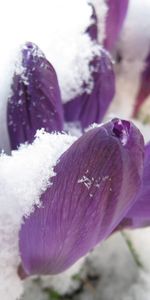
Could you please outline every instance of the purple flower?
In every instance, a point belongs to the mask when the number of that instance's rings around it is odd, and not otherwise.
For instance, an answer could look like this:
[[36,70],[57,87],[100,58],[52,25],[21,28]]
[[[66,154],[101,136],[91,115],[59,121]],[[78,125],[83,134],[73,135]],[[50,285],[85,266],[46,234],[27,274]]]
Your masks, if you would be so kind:
[[145,64],[145,68],[141,76],[141,81],[140,86],[136,99],[136,103],[134,108],[133,117],[136,117],[138,113],[141,106],[145,100],[150,94],[150,52],[146,59]]
[[[92,123],[101,121],[114,95],[114,74],[111,61],[109,56],[106,52],[101,50],[100,55],[94,58],[89,67],[92,69],[92,73],[93,87],[90,93],[85,92],[63,105],[61,101],[59,86],[55,71],[51,64],[49,63],[41,51],[35,44],[27,43],[22,50],[22,59],[19,72],[18,73],[18,68],[14,75],[11,88],[12,92],[8,102],[7,117],[8,115],[8,130],[12,149],[17,149],[20,144],[26,142],[32,142],[37,130],[43,128],[49,132],[63,130],[63,113],[66,122],[74,122],[78,121],[83,129]],[[87,30],[90,32],[90,26]],[[92,29],[92,33],[96,30]]]
[[95,122],[97,123],[101,122],[113,98],[115,91],[115,81],[113,68],[111,60],[109,54],[105,50],[101,50],[99,56],[95,57],[91,63],[93,83],[93,87],[91,93],[84,92],[83,94],[79,95],[75,98],[64,104],[64,114],[66,122],[80,122],[83,128],[87,127],[91,124]]
[[103,125],[92,129],[87,132],[72,145],[60,158],[54,169],[56,175],[51,180],[52,185],[48,187],[41,197],[41,207],[35,207],[34,211],[29,217],[25,218],[20,231],[19,240],[20,251],[23,269],[27,275],[38,274],[56,274],[64,271],[89,251],[98,243],[110,235],[126,214],[133,204],[135,196],[140,186],[143,166],[143,148],[144,150],[143,138],[138,129],[131,122],[115,119]]
[[60,95],[60,92],[56,73],[53,67],[47,60],[38,47],[32,43],[28,43],[23,47],[21,55],[22,57],[19,73],[15,72],[11,88],[12,92],[8,102],[7,117],[8,115],[8,129],[10,138],[11,148],[15,149],[22,143],[27,142],[32,142],[34,138],[37,129],[45,128],[45,130],[49,132],[57,130],[59,131],[63,129],[63,112]]
[[150,225],[150,143],[145,146],[144,171],[142,180],[142,184],[140,190],[135,198],[135,204],[134,204],[120,224],[118,229],[127,227],[132,228],[142,227]]
[[106,18],[106,37],[104,43],[104,47],[109,51],[111,51],[113,49],[116,42],[118,38],[123,25],[124,19],[125,19],[128,7],[129,0],[107,0],[108,10],[108,12]]

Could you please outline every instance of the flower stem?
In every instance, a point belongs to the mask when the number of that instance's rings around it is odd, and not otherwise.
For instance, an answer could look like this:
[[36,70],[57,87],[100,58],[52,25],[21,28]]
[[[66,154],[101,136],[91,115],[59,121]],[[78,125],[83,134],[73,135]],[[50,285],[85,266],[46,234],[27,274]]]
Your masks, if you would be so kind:
[[140,258],[135,248],[134,247],[132,242],[128,235],[125,231],[121,231],[121,234],[124,240],[125,241],[128,248],[132,256],[134,261],[138,268],[143,269],[144,269],[144,266],[140,259]]

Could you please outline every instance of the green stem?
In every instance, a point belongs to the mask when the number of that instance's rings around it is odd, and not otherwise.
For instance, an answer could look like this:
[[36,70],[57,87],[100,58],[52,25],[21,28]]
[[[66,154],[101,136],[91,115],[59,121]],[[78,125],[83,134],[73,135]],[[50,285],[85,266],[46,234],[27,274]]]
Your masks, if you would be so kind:
[[128,235],[125,231],[121,231],[121,234],[128,247],[129,250],[138,268],[144,269],[143,263],[142,263],[136,250],[134,247],[132,242]]

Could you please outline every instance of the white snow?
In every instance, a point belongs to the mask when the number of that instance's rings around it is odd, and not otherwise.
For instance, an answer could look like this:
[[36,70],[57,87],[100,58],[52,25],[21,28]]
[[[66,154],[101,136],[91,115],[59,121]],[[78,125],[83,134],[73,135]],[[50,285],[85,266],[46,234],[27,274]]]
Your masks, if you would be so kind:
[[91,0],[92,4],[93,3],[96,10],[98,25],[98,39],[100,44],[103,44],[103,42],[105,38],[106,35],[105,30],[105,22],[108,10],[107,1],[108,0]]
[[17,268],[20,262],[18,245],[19,231],[22,222],[23,216],[30,214],[35,204],[40,206],[40,197],[50,183],[50,178],[55,176],[53,169],[62,153],[77,139],[73,137],[65,134],[50,134],[39,131],[35,140],[32,145],[22,145],[18,151],[13,151],[11,157],[4,154],[0,157],[0,238],[0,297],[4,300],[16,300],[21,295],[22,289],[22,283],[17,274]]
[[77,281],[73,280],[74,276],[79,274],[81,271],[84,265],[85,261],[85,257],[83,258],[82,258],[78,261],[70,268],[66,271],[60,274],[53,276],[45,276],[41,277],[41,287],[44,288],[51,288],[55,290],[60,294],[63,295],[69,293],[78,288],[80,283]]

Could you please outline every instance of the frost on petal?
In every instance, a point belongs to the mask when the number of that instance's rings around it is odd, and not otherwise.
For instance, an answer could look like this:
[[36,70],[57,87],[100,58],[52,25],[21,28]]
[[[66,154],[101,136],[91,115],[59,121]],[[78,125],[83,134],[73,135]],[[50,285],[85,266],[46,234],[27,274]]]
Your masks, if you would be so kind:
[[133,113],[133,117],[136,117],[138,113],[140,108],[146,99],[150,94],[150,52],[146,59],[145,66],[145,68],[141,76],[140,88],[139,89],[136,99],[136,101]]
[[24,219],[20,232],[19,240],[22,263],[24,269],[27,274],[56,274],[65,270],[83,256],[99,242],[108,236],[120,222],[131,206],[140,185],[143,167],[143,138],[138,129],[132,123],[115,119],[105,125],[92,129],[87,132],[70,146],[67,151],[63,153],[54,169],[55,175],[51,180],[52,185],[46,190],[41,197],[41,207],[35,207],[34,211],[29,217]]
[[7,116],[8,120],[8,130],[12,149],[16,149],[21,143],[33,141],[37,129],[43,128],[49,132],[62,130],[63,126],[63,112],[61,103],[60,92],[56,74],[54,69],[37,46],[31,43],[27,43],[23,48],[21,54],[21,62],[17,65],[11,88],[11,95],[8,102]]
[[135,203],[131,209],[129,211],[126,216],[120,224],[118,229],[127,227],[134,228],[139,227],[150,226],[150,143],[145,146],[144,171],[142,180],[142,184],[139,192],[136,198],[135,199]]
[[95,57],[91,63],[90,67],[92,71],[92,75],[93,85],[92,90],[88,92],[85,92],[65,104],[64,105],[64,114],[66,122],[79,122],[82,128],[86,128],[93,123],[100,123],[103,118],[113,98],[115,90],[115,86],[114,73],[112,63],[110,57],[107,52],[101,49],[99,56]]
[[107,50],[111,51],[113,48],[118,38],[120,32],[122,28],[123,23],[127,12],[129,0],[107,0],[108,10],[106,18],[106,22],[105,35],[106,37],[104,41],[104,46]]

